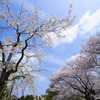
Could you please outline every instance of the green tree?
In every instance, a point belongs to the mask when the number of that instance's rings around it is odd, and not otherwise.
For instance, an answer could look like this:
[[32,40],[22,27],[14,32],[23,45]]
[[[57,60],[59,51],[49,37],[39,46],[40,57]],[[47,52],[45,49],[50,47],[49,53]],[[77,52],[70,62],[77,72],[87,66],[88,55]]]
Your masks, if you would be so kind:
[[56,92],[52,91],[52,88],[54,88],[54,85],[52,83],[49,88],[46,90],[46,94],[42,97],[44,97],[44,100],[52,100],[52,99],[56,94],[57,96],[57,90]]
[[37,96],[29,95],[25,96],[27,97],[24,96],[20,97],[20,100],[42,100],[41,97],[36,95]]
[[25,99],[26,100],[33,100],[34,96],[33,98],[33,95],[27,95]]
[[25,100],[25,96],[21,96],[20,99],[21,100]]

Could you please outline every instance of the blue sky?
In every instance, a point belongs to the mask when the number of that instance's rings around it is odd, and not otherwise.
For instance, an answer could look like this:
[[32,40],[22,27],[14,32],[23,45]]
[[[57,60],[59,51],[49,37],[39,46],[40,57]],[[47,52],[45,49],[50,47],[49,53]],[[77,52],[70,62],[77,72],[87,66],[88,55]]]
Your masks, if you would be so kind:
[[[36,84],[38,91],[39,94],[44,94],[46,89],[47,89],[50,82],[49,79],[50,81],[51,74],[55,71],[60,69],[65,63],[71,57],[77,53],[80,49],[82,44],[85,40],[87,38],[91,35],[95,34],[95,33],[100,31],[100,0],[26,0],[25,3],[25,8],[31,11],[33,10],[34,4],[38,6],[43,16],[50,16],[48,15],[54,16],[58,16],[61,18],[66,17],[68,13],[68,8],[70,3],[74,4],[73,5],[72,14],[73,17],[75,14],[76,18],[72,26],[67,29],[68,30],[63,31],[63,33],[65,36],[65,38],[59,39],[55,37],[52,38],[53,42],[53,45],[49,47],[45,48],[44,47],[44,51],[47,56],[45,56],[43,60],[44,60],[44,70],[41,72],[37,73],[38,77],[35,84]],[[18,3],[19,3],[20,0],[14,0]]]

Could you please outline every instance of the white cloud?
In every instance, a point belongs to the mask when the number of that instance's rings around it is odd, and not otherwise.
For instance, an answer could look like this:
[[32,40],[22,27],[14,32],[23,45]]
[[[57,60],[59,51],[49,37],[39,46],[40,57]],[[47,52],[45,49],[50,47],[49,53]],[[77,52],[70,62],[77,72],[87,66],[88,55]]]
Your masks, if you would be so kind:
[[80,22],[75,25],[71,27],[70,28],[63,31],[62,30],[62,34],[66,37],[64,38],[58,38],[55,36],[54,36],[53,32],[52,34],[51,37],[52,35],[52,40],[54,44],[54,47],[61,45],[63,43],[69,43],[73,42],[75,38],[77,38],[78,35],[84,35],[88,33],[88,34],[92,34],[96,32],[96,30],[99,30],[100,29],[99,24],[100,26],[100,10],[99,8],[96,12],[92,13],[89,12],[91,11],[86,12],[83,16],[79,21]]
[[43,75],[38,75],[39,81],[46,81],[47,79],[48,78]]
[[58,70],[58,68],[56,68],[52,66],[53,67],[49,66],[46,66],[46,68],[43,68],[48,72],[53,72]]
[[48,79],[47,76],[36,73],[32,74],[35,76],[36,76],[36,80],[41,81],[42,82],[47,80]]
[[64,60],[56,57],[53,55],[47,55],[44,59],[46,62],[53,63],[53,64],[60,65],[60,66],[64,64]]
[[[96,26],[100,25],[100,9],[99,9],[94,13],[92,15],[90,11],[86,13],[85,14],[80,20],[79,22],[79,26],[82,31],[82,32],[80,33],[84,34],[88,32],[90,32],[96,28]],[[83,33],[83,32],[84,32],[85,33]]]
[[76,38],[78,31],[78,25],[75,25],[73,26],[68,29],[63,31],[62,33],[64,36],[64,38],[58,38],[56,37],[52,39],[54,46],[57,46],[63,43],[69,43],[74,42],[72,41]]

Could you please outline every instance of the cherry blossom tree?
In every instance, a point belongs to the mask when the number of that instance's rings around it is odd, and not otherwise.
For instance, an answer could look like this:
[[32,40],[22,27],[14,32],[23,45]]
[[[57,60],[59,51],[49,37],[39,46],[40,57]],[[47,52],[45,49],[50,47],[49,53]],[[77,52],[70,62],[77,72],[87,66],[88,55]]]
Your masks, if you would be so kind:
[[[42,58],[43,54],[42,49],[44,46],[47,46],[52,44],[52,37],[49,33],[53,33],[53,35],[59,38],[63,37],[62,32],[64,30],[69,26],[71,25],[74,19],[74,18],[71,17],[71,9],[72,5],[70,5],[70,7],[68,15],[66,18],[61,19],[55,16],[46,18],[41,18],[40,11],[34,8],[33,12],[31,12],[24,8],[24,4],[18,5],[16,3],[15,8],[12,2],[12,0],[0,0],[0,99],[5,94],[12,93],[16,89],[18,90],[19,88],[23,90],[21,91],[24,92],[27,85],[33,92],[34,84],[33,84],[35,76],[31,73],[34,72],[39,71],[41,70]],[[7,92],[5,93],[5,90],[7,90]]]
[[59,91],[57,96],[54,97],[54,100],[56,99],[59,100],[67,100],[68,98],[72,98],[72,100],[78,97],[81,97],[86,99],[87,100],[94,100],[98,95],[99,92],[100,94],[100,34],[97,34],[97,35],[90,37],[85,43],[82,47],[81,51],[76,55],[69,60],[62,69],[54,74],[51,79],[52,83],[53,85],[54,83],[54,87],[53,91]]

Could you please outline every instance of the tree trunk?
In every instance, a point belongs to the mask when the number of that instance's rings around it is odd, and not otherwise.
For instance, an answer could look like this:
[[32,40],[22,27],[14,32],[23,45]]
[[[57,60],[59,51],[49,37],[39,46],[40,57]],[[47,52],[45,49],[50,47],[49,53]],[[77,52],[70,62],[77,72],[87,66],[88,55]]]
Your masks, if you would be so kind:
[[4,68],[1,74],[0,81],[0,100],[4,95],[5,97],[5,93],[6,95],[8,91],[7,90],[7,83],[9,75],[7,74],[5,69]]
[[96,100],[90,95],[86,95],[85,98],[87,100]]
[[4,96],[7,89],[6,83],[4,82],[0,79],[0,98],[2,98]]

